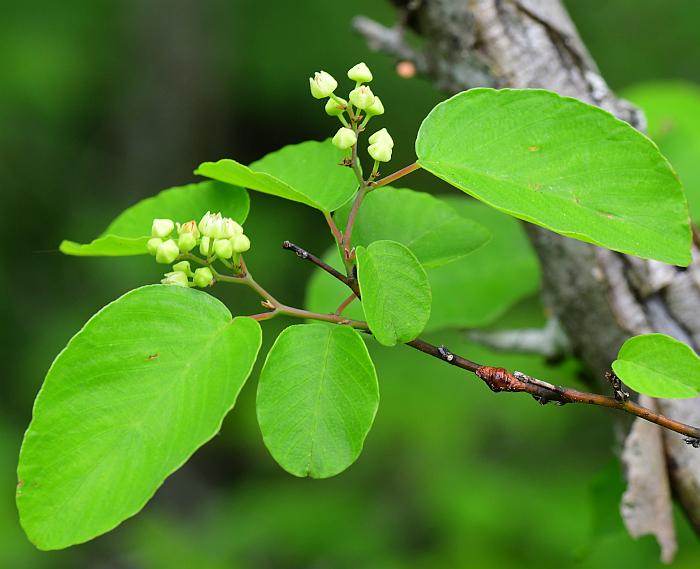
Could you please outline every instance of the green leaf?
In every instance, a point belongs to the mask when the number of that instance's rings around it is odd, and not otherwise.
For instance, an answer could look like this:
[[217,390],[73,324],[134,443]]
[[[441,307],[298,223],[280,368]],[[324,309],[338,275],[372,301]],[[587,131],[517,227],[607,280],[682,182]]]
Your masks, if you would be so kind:
[[[408,189],[396,189],[388,187],[383,187],[370,193],[365,197],[353,228],[353,245],[369,246],[373,241],[390,239],[406,245],[413,252],[424,267],[436,267],[456,260],[479,248],[489,241],[491,236],[488,230],[479,224],[458,214],[449,204],[429,194]],[[350,208],[347,204],[338,214],[337,219],[342,228],[346,225]]]
[[680,265],[689,264],[691,235],[686,201],[680,184],[670,165],[650,140],[627,124],[599,108],[543,90],[475,89],[458,94],[435,107],[421,124],[416,144],[416,151],[422,167],[476,198],[504,212],[561,234],[622,252]]
[[377,411],[379,396],[376,372],[366,347],[358,332],[349,327],[320,324],[302,324],[288,327],[278,337],[268,355],[261,373],[257,395],[257,415],[265,444],[280,466],[295,476],[310,476],[314,478],[325,478],[333,476],[344,470],[356,460],[360,453]]
[[653,397],[668,398],[687,398],[697,396],[700,391],[700,359],[689,346],[669,336],[661,334],[648,334],[633,337],[627,340],[620,349],[617,359],[612,364],[613,371],[625,384],[636,391]]
[[343,158],[343,152],[333,146],[329,139],[322,142],[310,141],[287,146],[253,163],[248,167],[230,159],[222,159],[216,162],[205,162],[198,167],[194,173],[218,180],[305,204],[325,212],[335,211],[351,198],[357,189],[357,182],[352,169],[339,165]]
[[146,247],[149,237],[140,237],[136,238],[122,237],[114,235],[107,235],[98,238],[87,244],[83,244],[66,240],[62,241],[59,248],[62,253],[73,256],[124,256],[141,255],[148,252]]
[[428,270],[433,297],[431,315],[426,331],[450,327],[474,328],[491,324],[521,299],[535,294],[540,289],[540,272],[538,260],[519,221],[479,202],[462,196],[445,198],[460,214],[476,219],[491,231],[493,238],[485,246],[454,263]]
[[410,249],[394,241],[383,240],[373,242],[368,248],[360,247],[356,249],[358,277],[362,299],[362,305],[368,325],[374,336],[381,344],[389,346],[410,341],[417,337],[423,330],[430,316],[431,302],[431,291],[426,272]]
[[154,218],[168,218],[181,222],[200,219],[207,211],[220,212],[242,224],[249,213],[249,198],[247,192],[241,188],[218,182],[207,181],[168,189],[141,201],[122,212],[106,229],[98,238],[87,244],[82,244],[71,241],[63,241],[59,248],[64,254],[83,256],[119,256],[148,254],[146,244],[150,235],[151,225]]
[[644,83],[624,90],[621,95],[640,107],[646,115],[649,136],[658,144],[661,150],[668,158],[680,175],[688,199],[692,219],[700,220],[700,153],[700,88],[693,84],[674,81],[663,82]]
[[19,462],[17,500],[22,525],[31,541],[41,549],[59,549],[88,540],[109,531],[141,509],[165,479],[219,431],[223,418],[230,411],[256,359],[262,338],[259,323],[249,318],[233,318],[224,305],[207,293],[174,286],[152,285],[133,290],[102,309],[70,341],[51,366],[35,404],[33,418],[24,439]]

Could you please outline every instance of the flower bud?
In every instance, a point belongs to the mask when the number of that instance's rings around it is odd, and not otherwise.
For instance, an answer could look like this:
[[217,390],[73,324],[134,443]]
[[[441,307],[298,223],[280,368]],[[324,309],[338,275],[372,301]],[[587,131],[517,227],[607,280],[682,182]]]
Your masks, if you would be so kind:
[[372,81],[373,76],[370,70],[367,65],[363,62],[357,64],[350,69],[347,74],[348,78],[359,83],[366,83]]
[[214,278],[212,271],[207,267],[197,268],[194,274],[193,282],[195,286],[202,288],[210,286],[213,282]]
[[312,96],[317,99],[321,99],[329,96],[333,93],[337,86],[337,82],[331,75],[324,71],[320,71],[315,73],[314,77],[309,79],[310,88]]
[[147,243],[147,247],[149,254],[154,255],[156,255],[157,249],[163,242],[163,240],[157,237],[152,237],[154,238],[149,239]]
[[394,147],[394,142],[392,138],[389,134],[386,128],[381,129],[370,136],[368,140],[371,145],[379,143],[383,144],[392,148]]
[[223,218],[218,225],[218,231],[216,237],[218,239],[229,239],[235,235],[243,233],[243,228],[236,222],[231,218]]
[[213,244],[213,249],[216,256],[222,259],[228,259],[232,257],[233,253],[232,243],[230,239],[216,239]]
[[334,136],[332,140],[333,145],[342,150],[350,148],[357,142],[357,137],[354,131],[350,129],[345,127],[341,127]]
[[211,243],[212,239],[208,236],[202,236],[199,249],[200,254],[206,257],[210,255],[211,249]]
[[182,233],[178,239],[178,247],[182,253],[186,253],[192,250],[196,245],[197,241],[193,233]]
[[360,109],[366,109],[374,103],[375,97],[370,88],[365,85],[356,88],[350,92],[349,98],[351,103]]
[[365,111],[368,117],[372,116],[376,116],[384,114],[385,110],[383,105],[379,97],[375,95],[374,103],[369,107]]
[[169,219],[154,219],[152,225],[151,233],[153,237],[165,238],[169,237],[175,226],[173,221]]
[[210,237],[214,237],[214,233],[218,230],[218,225],[221,219],[220,213],[212,214],[208,211],[203,217],[200,222],[198,228],[202,235]]
[[161,281],[162,284],[169,285],[173,285],[187,287],[189,286],[188,276],[183,272],[179,271],[175,271],[173,272],[165,273],[165,277]]
[[193,274],[189,261],[181,261],[173,265],[173,272],[181,272],[190,277],[194,275]]
[[197,240],[200,236],[200,232],[197,226],[196,221],[192,220],[181,225],[177,223],[177,231],[179,235],[188,234],[192,234]]
[[347,106],[347,101],[341,98],[335,99],[331,97],[326,103],[325,108],[325,112],[330,116],[338,116],[342,115],[345,110],[342,106]]
[[158,246],[156,252],[156,262],[164,264],[170,264],[179,256],[180,252],[178,245],[173,239],[169,239]]
[[391,160],[392,152],[392,148],[387,144],[381,141],[376,143],[369,146],[368,151],[371,157],[375,160],[381,162],[387,162]]
[[249,250],[251,245],[249,238],[245,234],[241,234],[233,237],[230,241],[231,241],[232,249],[234,253],[243,253]]

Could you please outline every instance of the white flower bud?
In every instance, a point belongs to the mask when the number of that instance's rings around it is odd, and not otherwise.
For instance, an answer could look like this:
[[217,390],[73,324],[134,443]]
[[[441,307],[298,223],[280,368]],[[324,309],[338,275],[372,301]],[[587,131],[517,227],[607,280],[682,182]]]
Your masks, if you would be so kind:
[[216,256],[222,259],[228,259],[232,257],[233,253],[232,243],[230,239],[216,239],[213,244],[213,249]]
[[365,111],[368,117],[372,116],[376,116],[384,114],[385,110],[383,105],[379,97],[375,95],[374,103],[369,107]]
[[337,82],[331,75],[324,71],[320,71],[315,73],[314,77],[309,79],[310,88],[312,96],[317,99],[321,99],[329,96],[333,93],[337,86]]
[[394,142],[392,138],[389,134],[386,128],[381,129],[370,136],[368,140],[370,144],[375,144],[379,143],[383,144],[392,148],[394,147]]
[[177,223],[177,231],[179,235],[188,234],[192,234],[197,240],[200,236],[200,234],[196,221],[192,220],[181,225]]
[[193,282],[195,286],[202,288],[210,286],[213,282],[214,278],[212,271],[207,267],[197,268],[194,274]]
[[368,151],[371,157],[375,160],[381,162],[387,162],[391,160],[392,152],[392,148],[388,145],[382,142],[378,142],[373,144],[368,147]]
[[163,242],[162,238],[154,237],[150,239],[149,239],[147,243],[147,247],[149,254],[154,255],[156,255],[157,249]]
[[340,149],[344,150],[352,147],[357,141],[357,137],[354,131],[350,129],[345,127],[341,127],[334,136],[332,140],[333,145]]
[[360,109],[366,109],[374,103],[375,97],[370,88],[365,85],[356,88],[350,92],[349,98],[351,103]]
[[169,285],[173,285],[187,287],[189,286],[188,276],[183,272],[179,271],[175,271],[173,272],[165,273],[165,277],[161,281],[162,284]]
[[326,103],[325,107],[325,111],[327,115],[332,116],[338,116],[342,115],[345,110],[342,106],[347,106],[347,101],[341,98],[338,98],[338,101],[331,97],[330,97]]
[[178,247],[182,253],[186,253],[192,250],[197,244],[197,240],[193,233],[182,233],[178,239]]
[[220,222],[218,226],[218,233],[216,236],[217,239],[229,239],[235,235],[243,233],[243,228],[236,222],[231,218],[223,218]]
[[175,226],[174,222],[169,219],[154,219],[152,225],[151,232],[153,237],[165,238],[169,237]]
[[230,241],[231,241],[232,249],[234,253],[241,253],[245,252],[249,250],[251,245],[249,238],[245,234],[241,234],[233,237]]
[[181,272],[190,277],[194,275],[193,274],[189,261],[185,261],[183,260],[173,265],[173,272]]
[[202,236],[199,249],[201,255],[205,256],[205,257],[209,256],[211,247],[211,243],[212,239],[208,236]]
[[156,252],[156,262],[164,264],[170,264],[179,256],[180,252],[178,245],[173,239],[169,239],[158,246]]
[[354,81],[361,83],[366,83],[372,81],[373,76],[370,70],[367,65],[363,62],[357,64],[350,69],[347,74],[348,78]]
[[212,214],[208,211],[201,220],[199,224],[199,230],[202,235],[210,237],[215,237],[214,233],[218,230],[218,226],[220,222],[221,218],[221,213]]

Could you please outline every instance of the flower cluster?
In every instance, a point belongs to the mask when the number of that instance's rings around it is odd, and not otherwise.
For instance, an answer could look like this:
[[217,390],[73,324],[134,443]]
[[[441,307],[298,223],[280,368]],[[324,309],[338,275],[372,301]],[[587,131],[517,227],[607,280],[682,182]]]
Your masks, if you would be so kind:
[[[197,247],[200,253],[210,263],[217,259],[234,267],[238,266],[240,254],[250,249],[250,241],[243,231],[243,227],[231,218],[224,217],[219,213],[214,214],[207,212],[198,223],[194,220],[181,224],[169,219],[153,219],[151,237],[147,243],[148,252],[154,256],[158,263],[169,264],[188,254]],[[166,273],[162,283],[185,286],[207,287],[214,282],[214,272],[207,266],[192,271],[189,261],[182,260],[173,265],[173,271]]]
[[[375,95],[367,84],[373,80],[372,73],[365,63],[359,63],[348,71],[347,77],[356,83],[355,88],[349,93],[348,100],[341,98],[334,93],[339,83],[328,73],[324,71],[317,72],[309,81],[312,96],[317,99],[328,98],[324,108],[327,114],[338,118],[343,125],[337,132],[332,140],[334,145],[343,150],[348,150],[357,144],[358,136],[365,128],[371,117],[384,114],[384,107],[379,97]],[[394,142],[385,128],[372,135],[369,140],[368,152],[375,161],[375,172],[378,162],[387,162],[391,159]]]

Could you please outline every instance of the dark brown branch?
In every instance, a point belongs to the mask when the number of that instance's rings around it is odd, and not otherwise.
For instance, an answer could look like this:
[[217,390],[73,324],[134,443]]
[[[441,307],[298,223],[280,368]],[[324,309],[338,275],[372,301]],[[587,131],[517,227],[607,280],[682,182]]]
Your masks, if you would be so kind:
[[300,258],[311,262],[348,286],[348,277],[347,277],[332,267],[316,256],[310,253],[304,249],[294,244],[289,241],[285,240],[282,245],[282,249],[291,250]]
[[[700,447],[700,428],[674,420],[622,397],[611,397],[559,386],[540,380],[518,371],[512,372],[500,367],[485,366],[453,353],[444,346],[437,346],[418,338],[406,344],[406,345],[452,365],[473,373],[483,381],[493,392],[519,392],[528,393],[541,404],[552,402],[562,405],[572,403],[595,405],[622,411],[646,420],[685,436],[687,443],[695,447]],[[289,241],[284,241],[283,248],[294,251],[301,258],[312,262],[348,286],[358,298],[361,298],[356,280],[343,275],[315,256]]]

